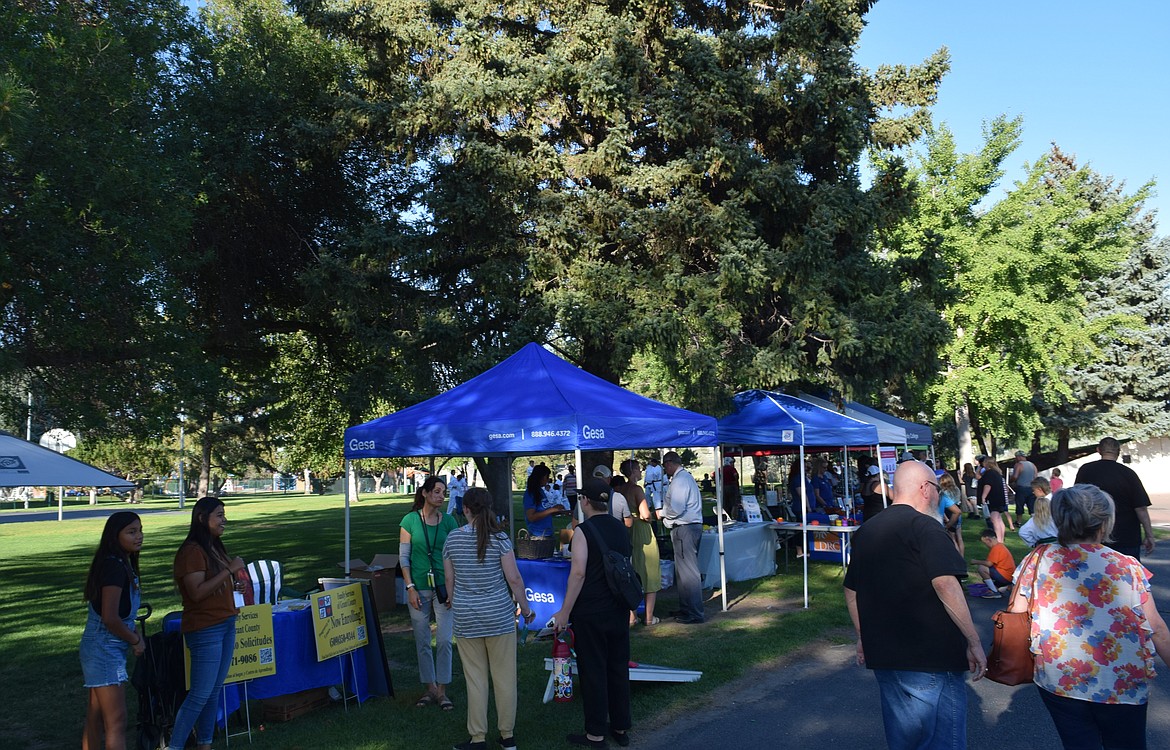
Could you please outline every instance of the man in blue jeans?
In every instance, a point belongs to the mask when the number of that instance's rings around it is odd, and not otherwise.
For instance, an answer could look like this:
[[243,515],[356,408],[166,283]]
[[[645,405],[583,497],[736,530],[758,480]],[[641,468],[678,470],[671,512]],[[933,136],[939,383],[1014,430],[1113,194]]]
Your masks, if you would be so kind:
[[984,677],[986,656],[974,626],[959,579],[967,575],[966,563],[937,519],[939,488],[934,472],[920,461],[905,461],[895,470],[893,504],[859,529],[854,535],[851,562],[844,581],[845,599],[858,636],[857,663],[874,671],[878,682],[887,744],[891,750],[960,750],[966,747],[966,692],[964,672],[972,672],[974,681]]

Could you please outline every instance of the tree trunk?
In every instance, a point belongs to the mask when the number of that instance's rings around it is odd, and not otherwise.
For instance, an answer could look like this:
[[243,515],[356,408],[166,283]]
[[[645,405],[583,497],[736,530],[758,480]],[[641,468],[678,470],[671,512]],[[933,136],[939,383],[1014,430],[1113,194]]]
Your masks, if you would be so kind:
[[603,466],[610,467],[613,474],[619,474],[618,467],[614,466],[614,451],[596,451],[590,452],[582,453],[582,469],[584,477],[589,478],[593,477],[593,470],[598,466]]
[[1058,443],[1056,453],[1054,457],[1054,465],[1058,465],[1066,463],[1069,459],[1070,428],[1063,427],[1058,430]]
[[303,469],[303,482],[304,488],[303,495],[312,495],[312,481],[311,470],[307,467]]
[[958,448],[958,468],[962,468],[967,463],[974,465],[975,452],[972,441],[971,424],[967,404],[964,402],[955,408],[955,419]]
[[980,454],[994,456],[994,447],[987,444],[987,435],[983,432],[977,411],[970,406],[969,400],[966,405],[970,427],[970,431],[973,439],[978,441]]
[[198,497],[203,497],[208,495],[211,484],[210,479],[212,447],[212,428],[210,419],[203,429],[203,438],[201,441],[201,464],[199,476],[198,493]]
[[475,457],[475,463],[493,500],[493,508],[497,516],[508,517],[511,509],[512,501],[512,479],[511,475],[513,460],[510,456],[498,456],[496,457]]

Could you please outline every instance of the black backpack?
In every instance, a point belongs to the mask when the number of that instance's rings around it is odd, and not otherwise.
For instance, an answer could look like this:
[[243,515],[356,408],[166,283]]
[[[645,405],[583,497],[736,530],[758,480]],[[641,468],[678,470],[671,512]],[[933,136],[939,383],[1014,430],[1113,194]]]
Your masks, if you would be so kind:
[[[609,548],[603,539],[601,533],[594,533],[593,537],[601,551],[604,570],[607,583],[611,591],[617,599],[627,606],[630,611],[636,610],[643,598],[643,590],[642,583],[632,564],[631,558]],[[589,524],[581,524],[580,529],[589,529]]]

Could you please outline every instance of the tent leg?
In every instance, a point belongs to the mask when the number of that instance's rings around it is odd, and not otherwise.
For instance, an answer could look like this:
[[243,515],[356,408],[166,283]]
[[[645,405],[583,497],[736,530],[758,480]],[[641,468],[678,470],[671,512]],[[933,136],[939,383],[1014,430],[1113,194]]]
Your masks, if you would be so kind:
[[726,612],[728,608],[727,599],[727,581],[725,565],[723,507],[724,489],[722,475],[722,451],[718,445],[712,448],[715,465],[716,499],[716,514],[718,529],[718,548],[721,590],[722,611]]
[[805,455],[803,443],[799,447],[801,494],[802,535],[804,544],[803,569],[804,605],[805,610],[809,608],[809,579],[808,566],[812,548],[808,534],[808,521],[807,517],[808,507]]
[[350,523],[351,501],[351,493],[356,494],[355,470],[352,459],[345,459],[345,485],[344,490],[345,498],[344,505],[345,509],[344,534],[344,558],[346,562],[345,577],[350,577],[349,561],[351,557],[351,532]]

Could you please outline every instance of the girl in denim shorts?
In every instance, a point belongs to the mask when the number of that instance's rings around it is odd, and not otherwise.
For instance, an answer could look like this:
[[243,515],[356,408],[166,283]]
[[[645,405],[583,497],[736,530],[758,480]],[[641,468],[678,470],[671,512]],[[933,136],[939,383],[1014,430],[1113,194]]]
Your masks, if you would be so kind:
[[143,654],[145,647],[142,635],[136,632],[134,619],[140,603],[139,576],[139,554],[143,540],[142,524],[138,514],[120,510],[107,519],[98,548],[91,563],[85,587],[88,615],[80,646],[80,657],[85,685],[89,690],[89,700],[82,744],[83,750],[98,750],[103,744],[107,750],[124,750],[127,718],[125,693],[127,653],[132,650],[137,658]]

